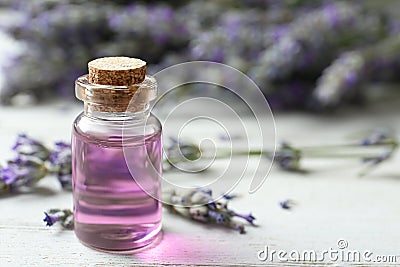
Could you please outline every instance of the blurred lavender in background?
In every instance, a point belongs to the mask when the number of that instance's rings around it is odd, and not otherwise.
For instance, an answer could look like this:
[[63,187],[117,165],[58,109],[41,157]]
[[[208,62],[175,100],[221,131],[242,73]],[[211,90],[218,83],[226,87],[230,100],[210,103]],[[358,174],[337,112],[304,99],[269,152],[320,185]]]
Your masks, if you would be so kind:
[[127,1],[39,0],[35,1],[13,0],[0,0],[0,36],[3,48],[0,54],[0,100],[2,104],[13,104],[15,99],[23,95],[35,101],[44,101],[52,97],[74,97],[73,86],[75,78],[87,72],[86,63],[95,57],[122,55],[142,58],[147,61],[152,73],[174,64],[192,60],[208,60],[228,64],[244,72],[254,79],[274,109],[308,109],[312,110],[331,109],[352,102],[368,92],[363,88],[370,82],[392,82],[398,80],[396,73],[400,68],[400,20],[393,1],[265,0],[240,0],[147,1],[137,2]]

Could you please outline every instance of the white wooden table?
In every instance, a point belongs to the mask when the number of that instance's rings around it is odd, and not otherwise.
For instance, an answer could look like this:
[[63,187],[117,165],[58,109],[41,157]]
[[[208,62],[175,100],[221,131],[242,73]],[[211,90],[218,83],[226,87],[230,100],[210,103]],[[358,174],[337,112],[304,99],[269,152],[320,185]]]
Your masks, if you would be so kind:
[[[314,250],[318,252],[331,248],[337,249],[337,241],[342,238],[348,242],[348,248],[352,250],[370,250],[375,255],[400,255],[400,204],[399,193],[400,181],[399,154],[394,159],[386,163],[366,177],[358,179],[357,174],[361,167],[359,162],[347,160],[311,160],[303,162],[304,166],[314,171],[306,175],[288,173],[274,168],[263,187],[253,195],[248,194],[249,180],[244,179],[234,191],[244,197],[231,201],[232,208],[245,212],[251,211],[257,218],[258,227],[247,227],[247,233],[243,235],[233,231],[192,222],[163,211],[163,235],[161,241],[147,249],[132,255],[114,255],[96,251],[82,245],[72,231],[62,230],[56,226],[49,228],[42,222],[44,210],[54,207],[67,208],[72,206],[71,193],[62,191],[54,178],[46,178],[40,182],[36,192],[0,198],[0,266],[110,266],[147,265],[151,266],[222,265],[235,265],[240,266],[257,265],[308,266],[306,262],[290,263],[259,261],[257,253],[265,247],[275,250]],[[334,116],[323,116],[294,113],[276,114],[277,140],[289,140],[295,144],[315,144],[341,141],[343,137],[355,131],[388,125],[400,131],[399,100],[391,99],[363,110],[341,112]],[[82,107],[76,103],[68,104],[57,103],[49,105],[22,108],[0,107],[0,157],[2,161],[12,157],[11,148],[17,133],[24,132],[48,143],[58,140],[69,140],[72,121]],[[290,198],[298,203],[291,211],[281,209],[278,202]],[[324,264],[341,265],[358,265],[358,263],[331,262],[327,260]]]

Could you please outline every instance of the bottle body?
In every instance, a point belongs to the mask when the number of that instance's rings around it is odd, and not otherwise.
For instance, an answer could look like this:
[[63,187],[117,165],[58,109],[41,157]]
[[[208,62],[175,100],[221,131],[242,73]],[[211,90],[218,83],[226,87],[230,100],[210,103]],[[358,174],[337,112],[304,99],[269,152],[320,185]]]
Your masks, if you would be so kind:
[[83,243],[99,249],[111,251],[126,251],[142,247],[152,242],[157,236],[161,228],[161,183],[162,161],[161,127],[159,121],[151,115],[145,119],[133,116],[100,118],[81,113],[74,122],[72,137],[73,193],[75,224],[75,232],[77,236]]

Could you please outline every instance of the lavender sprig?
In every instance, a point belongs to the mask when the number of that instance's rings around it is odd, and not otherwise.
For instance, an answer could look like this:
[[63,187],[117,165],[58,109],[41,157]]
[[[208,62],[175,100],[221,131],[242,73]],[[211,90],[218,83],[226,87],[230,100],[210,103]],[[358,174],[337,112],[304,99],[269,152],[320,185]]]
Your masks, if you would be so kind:
[[252,225],[254,224],[255,217],[250,214],[246,215],[238,213],[228,208],[228,198],[222,198],[216,201],[213,201],[211,190],[197,189],[182,193],[173,191],[169,192],[163,192],[163,205],[171,211],[189,219],[205,223],[220,225],[237,230],[241,234],[245,233],[245,225],[235,220],[234,217],[236,217],[245,220]]
[[45,216],[44,220],[42,221],[46,222],[46,226],[52,226],[57,223],[60,223],[62,227],[66,229],[71,230],[74,228],[74,216],[72,211],[68,209],[62,209],[64,210],[58,209],[51,209],[46,212],[44,212]]
[[71,159],[71,148],[69,144],[57,142],[53,151],[37,140],[33,139],[25,134],[19,134],[16,143],[12,148],[17,154],[16,159],[8,161],[7,165],[3,167],[0,166],[0,194],[16,192],[24,188],[32,188],[42,179],[49,174],[56,174],[62,187],[65,189],[71,189],[72,178],[71,177],[72,168]]
[[341,103],[345,96],[351,97],[364,80],[366,62],[360,53],[356,52],[347,52],[334,61],[324,72],[319,81],[314,93],[316,99],[318,104],[325,108],[335,106]]
[[12,149],[20,155],[23,155],[30,156],[38,158],[43,161],[48,159],[50,152],[42,143],[34,139],[29,137],[25,134],[19,134],[16,142]]
[[360,6],[346,2],[332,2],[296,19],[286,27],[285,32],[278,41],[268,48],[265,51],[260,57],[259,64],[252,72],[255,79],[263,84],[267,84],[272,81],[285,79],[295,72],[301,72],[306,73],[312,71],[319,70],[329,63],[343,47],[361,45],[366,39],[369,41],[376,41],[384,35],[383,28],[384,23],[377,14],[364,14]]
[[0,194],[17,191],[21,188],[26,187],[31,187],[47,175],[48,171],[43,161],[37,158],[30,156],[21,156],[13,160],[8,162],[7,166],[0,169]]
[[[289,143],[283,142],[274,153],[273,151],[249,150],[239,151],[228,151],[218,150],[218,155],[210,154],[212,159],[218,159],[232,156],[263,155],[269,159],[275,161],[281,169],[294,172],[305,172],[301,165],[301,161],[307,158],[356,158],[367,164],[366,168],[361,171],[359,175],[364,176],[375,167],[391,158],[399,146],[399,142],[395,135],[389,130],[380,128],[368,132],[366,136],[356,141],[341,144],[327,145],[321,145],[297,147],[290,145]],[[176,155],[170,158],[174,160],[172,166],[178,166],[183,162],[189,162],[186,157],[192,157],[192,160],[203,159],[211,159],[207,155],[206,151],[202,151],[199,147],[191,143],[180,144],[183,148],[181,153],[177,142],[174,145],[174,152],[170,155]],[[370,152],[369,150],[370,146],[381,150]]]
[[202,153],[201,149],[197,145],[189,143],[180,142],[174,138],[170,138],[170,144],[167,146],[165,148],[166,157],[164,163],[164,169],[169,170],[167,169],[176,168],[186,163],[190,163],[193,161],[197,160],[201,157]]
[[320,107],[327,108],[335,107],[343,103],[354,95],[359,92],[362,85],[369,81],[382,79],[398,75],[393,73],[399,69],[400,45],[400,38],[397,36],[385,39],[381,42],[368,47],[341,54],[324,72],[319,79],[313,95],[314,99],[319,103]]
[[[363,137],[360,140],[337,145],[331,145],[323,146],[325,145],[306,147],[299,147],[295,148],[291,147],[292,150],[298,151],[299,155],[298,161],[304,158],[357,158],[363,161],[362,162],[367,164],[365,168],[359,173],[359,176],[365,176],[378,165],[390,159],[397,150],[399,146],[399,142],[393,132],[387,129],[378,128],[370,131]],[[371,147],[380,150],[378,151],[369,152]],[[277,153],[279,155],[280,151],[286,147],[282,147]],[[300,163],[298,166],[300,171],[301,170]]]
[[387,129],[376,129],[367,136],[361,140],[361,145],[366,147],[377,146],[382,146],[386,147],[386,150],[374,156],[369,156],[362,158],[362,161],[368,165],[365,168],[360,174],[360,176],[365,176],[370,171],[377,165],[387,160],[392,157],[399,147],[399,143],[392,132]]

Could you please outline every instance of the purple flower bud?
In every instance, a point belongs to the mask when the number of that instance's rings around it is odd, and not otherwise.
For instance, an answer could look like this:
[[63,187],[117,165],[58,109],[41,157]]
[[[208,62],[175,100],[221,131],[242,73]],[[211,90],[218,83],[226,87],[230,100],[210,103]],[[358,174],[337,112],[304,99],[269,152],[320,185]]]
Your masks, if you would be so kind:
[[244,219],[250,223],[250,224],[254,224],[254,220],[256,219],[251,213],[247,215],[245,215],[233,212],[233,216],[239,217]]
[[236,194],[224,194],[223,197],[224,198],[228,200],[230,200],[238,197],[238,195]]
[[60,221],[60,219],[57,215],[51,214],[46,213],[48,212],[44,212],[45,216],[46,217],[42,220],[45,222],[46,222],[46,226],[51,226],[55,224],[56,222]]
[[364,146],[376,145],[385,144],[388,140],[392,139],[392,137],[387,129],[375,129],[370,135],[366,137],[361,140],[361,145]]
[[341,55],[327,68],[325,70],[322,76],[318,80],[316,89],[313,93],[313,96],[319,105],[323,107],[332,107],[337,106],[346,95],[350,96],[352,91],[354,93],[364,80],[365,62],[363,55],[357,51],[347,52]]
[[230,221],[229,216],[225,213],[220,213],[216,211],[210,210],[208,212],[208,216],[214,221],[218,224],[224,224],[229,222]]
[[336,5],[331,4],[327,4],[329,5],[326,5],[323,11],[327,14],[326,15],[328,21],[331,25],[332,28],[336,26],[338,23],[339,22],[338,11],[335,6]]
[[10,185],[16,182],[17,180],[27,176],[29,174],[27,170],[25,169],[20,169],[15,165],[9,165],[8,167],[0,169],[0,173],[1,179],[5,184]]
[[0,169],[1,181],[10,186],[10,190],[14,190],[20,187],[34,183],[35,183],[45,176],[47,172],[43,162],[39,159],[34,157],[25,156],[23,157],[19,157],[13,161],[9,161],[7,167]]
[[[188,191],[183,194],[175,191],[163,194],[163,199],[173,202],[172,205],[164,202],[163,205],[164,205],[176,214],[179,214],[187,218],[206,223],[217,224],[232,228],[237,230],[241,233],[244,233],[244,225],[236,222],[232,217],[238,217],[243,219],[253,225],[255,218],[252,214],[247,214],[245,215],[237,213],[227,208],[228,198],[221,198],[217,201],[212,201],[205,205],[200,205],[193,202],[198,202],[198,197],[205,196],[209,198],[212,194],[211,190],[203,188],[197,188],[199,189]],[[185,200],[186,207],[181,207],[182,201]]]
[[71,145],[67,143],[61,142],[57,142],[56,141],[54,150],[50,153],[49,159],[50,161],[53,165],[57,165],[71,162]]
[[393,151],[388,151],[373,157],[366,157],[362,159],[364,163],[368,163],[372,165],[376,165],[388,159],[392,155]]
[[74,226],[74,215],[71,209],[62,209],[64,210],[58,209],[51,209],[46,212],[44,212],[45,216],[46,217],[42,220],[47,223],[46,224],[48,227],[52,226],[56,223],[59,222],[61,226],[65,229],[72,230]]
[[49,150],[40,142],[36,140],[31,138],[24,134],[19,134],[16,142],[12,149],[18,153],[18,154],[31,156],[36,157],[42,160],[47,160],[49,156]]
[[285,200],[280,202],[279,201],[279,205],[280,205],[282,209],[290,210],[293,207],[294,203],[292,200]]

